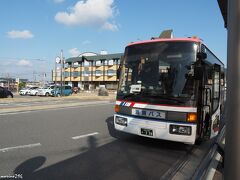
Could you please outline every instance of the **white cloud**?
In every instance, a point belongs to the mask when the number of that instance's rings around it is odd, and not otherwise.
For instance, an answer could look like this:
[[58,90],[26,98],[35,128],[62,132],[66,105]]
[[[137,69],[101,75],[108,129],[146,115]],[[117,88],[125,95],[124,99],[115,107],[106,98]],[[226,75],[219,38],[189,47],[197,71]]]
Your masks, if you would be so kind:
[[33,66],[31,62],[27,60],[23,60],[25,59],[19,61],[15,64],[18,66],[25,67],[32,67]]
[[[58,12],[55,16],[55,20],[60,23],[71,26],[77,25],[82,26],[100,26],[98,27],[107,26],[107,25],[104,24],[108,23],[108,27],[104,29],[113,30],[118,30],[117,26],[112,24],[108,22],[109,20],[114,18],[114,17],[118,12],[118,11],[114,5],[114,0],[86,0],[84,1],[78,1],[75,5],[74,7],[70,8],[70,12]],[[109,27],[112,25],[111,29]]]
[[117,31],[118,29],[117,25],[113,24],[114,23],[105,22],[102,26],[101,28],[106,30]]
[[73,48],[68,51],[71,57],[76,57],[80,55],[80,51],[76,48]]
[[61,3],[65,1],[66,0],[53,0],[55,4],[56,3]]
[[3,66],[10,66],[14,63],[11,61],[2,61],[4,62],[0,62],[0,65]]
[[7,33],[8,37],[14,39],[18,38],[27,39],[32,38],[35,36],[28,30],[19,31],[17,30],[13,30],[8,32]]

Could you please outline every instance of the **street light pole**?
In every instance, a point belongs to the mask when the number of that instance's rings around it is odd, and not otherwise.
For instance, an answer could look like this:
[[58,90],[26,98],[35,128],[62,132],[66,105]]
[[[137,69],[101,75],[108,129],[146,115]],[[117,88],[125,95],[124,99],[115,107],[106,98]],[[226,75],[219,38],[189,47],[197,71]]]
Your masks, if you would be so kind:
[[235,180],[240,179],[240,130],[240,70],[240,21],[240,0],[228,0],[228,21],[227,25],[228,31],[228,45],[227,78],[227,97],[226,132],[225,160],[224,171],[224,179]]
[[57,70],[58,72],[57,64],[61,63],[61,58],[57,56],[55,59],[55,80],[54,78],[55,82],[54,91],[56,96],[56,92],[57,80],[58,75],[56,74],[58,74]]

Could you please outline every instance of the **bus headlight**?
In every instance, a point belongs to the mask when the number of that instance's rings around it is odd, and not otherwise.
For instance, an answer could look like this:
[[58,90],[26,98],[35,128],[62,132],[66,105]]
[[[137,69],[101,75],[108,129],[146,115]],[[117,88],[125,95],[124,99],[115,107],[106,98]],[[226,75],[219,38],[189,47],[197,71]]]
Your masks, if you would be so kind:
[[127,118],[122,117],[118,116],[116,116],[115,119],[115,123],[119,125],[126,126],[127,126]]
[[192,131],[191,126],[187,126],[175,125],[170,125],[170,126],[169,130],[170,134],[187,135],[191,135],[192,133]]

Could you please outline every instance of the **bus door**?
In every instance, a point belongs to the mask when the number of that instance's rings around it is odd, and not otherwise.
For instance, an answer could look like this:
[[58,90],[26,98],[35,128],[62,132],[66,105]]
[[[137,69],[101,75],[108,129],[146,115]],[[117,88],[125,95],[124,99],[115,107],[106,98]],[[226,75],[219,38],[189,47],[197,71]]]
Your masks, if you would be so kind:
[[220,103],[221,105],[220,98],[221,94],[220,94],[221,76],[220,72],[221,70],[220,65],[214,64],[212,74],[212,97],[211,101],[212,107],[212,114],[210,123],[211,127],[211,131],[210,138],[212,138],[218,135],[220,122]]
[[203,107],[202,111],[203,115],[202,114],[203,120],[203,132],[202,132],[205,138],[209,139],[210,137],[210,133],[211,129],[210,131],[211,124],[212,108],[212,85],[207,85],[209,84],[205,85],[204,84],[203,99]]

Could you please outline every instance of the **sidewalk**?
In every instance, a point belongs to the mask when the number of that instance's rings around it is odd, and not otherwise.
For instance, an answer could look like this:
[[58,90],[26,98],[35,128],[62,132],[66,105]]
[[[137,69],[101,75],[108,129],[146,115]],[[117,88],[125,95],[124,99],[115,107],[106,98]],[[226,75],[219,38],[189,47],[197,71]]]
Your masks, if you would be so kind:
[[[223,180],[224,178],[223,176],[224,170],[222,162],[223,160],[222,156],[216,151],[214,156],[211,162],[207,171],[207,179],[219,180]],[[221,143],[221,146],[225,147],[225,139],[223,139]]]
[[224,127],[219,135],[218,140],[214,146],[213,148],[215,148],[215,152],[210,162],[206,172],[205,179],[210,180],[223,180],[224,178],[224,174],[223,176],[224,171],[223,164],[222,165],[223,158],[221,154],[220,154],[223,149],[224,152],[225,140],[225,127]]
[[224,179],[223,176],[223,170],[225,169],[223,169],[221,164],[219,163],[216,170],[214,175],[213,180],[223,180]]

